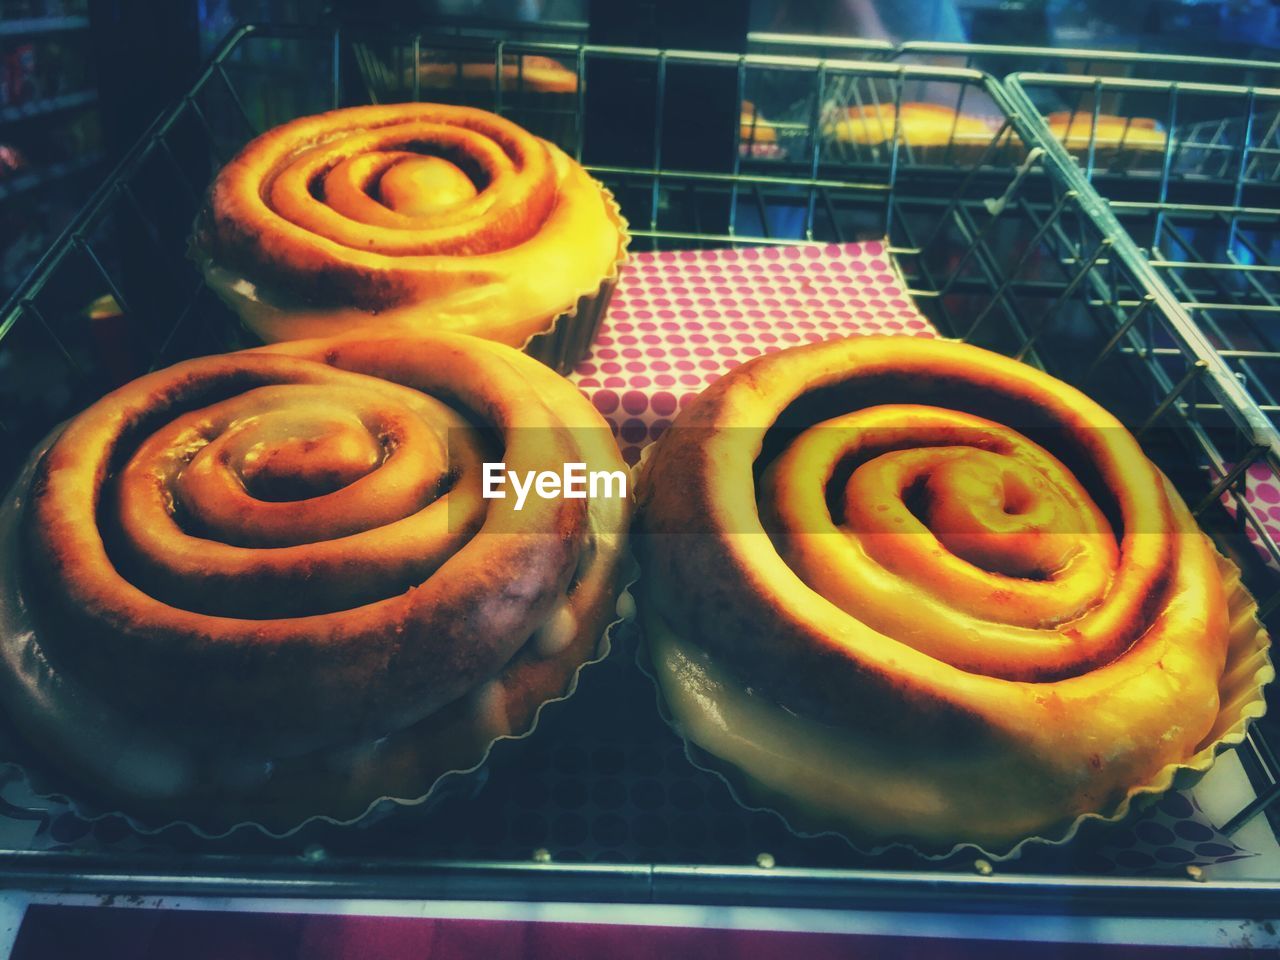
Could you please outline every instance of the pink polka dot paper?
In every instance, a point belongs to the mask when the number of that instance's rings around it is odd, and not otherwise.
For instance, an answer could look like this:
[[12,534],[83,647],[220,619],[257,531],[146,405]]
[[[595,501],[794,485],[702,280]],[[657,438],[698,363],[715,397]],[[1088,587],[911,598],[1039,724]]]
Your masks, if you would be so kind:
[[[1266,463],[1254,463],[1245,472],[1244,498],[1252,508],[1265,533],[1266,539],[1273,543],[1280,543],[1280,480]],[[1274,569],[1280,568],[1263,537],[1250,521],[1244,524],[1245,534],[1258,552],[1259,556]],[[1220,498],[1232,517],[1237,517],[1236,492],[1228,491]]]
[[916,310],[883,241],[860,243],[652,253],[639,253],[623,270],[601,332],[571,377],[616,430],[625,460],[634,465],[643,447],[658,437],[688,400],[729,370],[751,358],[800,344],[856,335],[892,334],[934,337],[937,331]]

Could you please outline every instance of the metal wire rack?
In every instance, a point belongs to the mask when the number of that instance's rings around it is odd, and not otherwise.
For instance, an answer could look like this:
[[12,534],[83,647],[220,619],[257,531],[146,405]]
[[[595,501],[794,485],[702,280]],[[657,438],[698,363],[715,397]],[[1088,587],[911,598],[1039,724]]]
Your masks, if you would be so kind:
[[[1033,71],[1078,76],[1271,86],[1280,85],[1280,64],[1273,61],[1233,59],[1118,50],[922,41],[912,41],[891,46],[883,42],[785,34],[752,34],[754,51],[781,54],[885,60],[896,63],[980,70],[1000,78],[1015,72]],[[830,90],[824,115],[837,117],[851,109],[878,109],[886,99],[884,91],[854,87],[846,90],[834,85]],[[982,117],[1000,113],[984,96],[970,96],[969,101],[952,104],[958,112]],[[1141,116],[1126,106],[1124,91],[1105,99],[1103,112],[1125,116]],[[1051,91],[1036,90],[1036,104],[1045,114],[1066,107]],[[938,91],[918,87],[910,92],[938,103]],[[793,117],[799,112],[799,123],[792,125],[803,132],[807,118],[793,106],[785,115]],[[1145,152],[1129,150],[1127,159],[1143,158]],[[847,155],[867,152],[865,146],[860,151],[846,150]]]
[[[1196,325],[1208,346],[1248,393],[1249,414],[1276,423],[1280,344],[1270,321],[1280,310],[1280,89],[1152,80],[1016,74],[1007,81],[1014,101],[1031,113],[1034,93],[1049,90],[1065,104],[1073,132],[1063,144],[1043,133],[1069,173],[1105,198],[1103,215],[1133,239],[1131,253],[1140,258],[1154,279],[1153,290]],[[1123,97],[1127,108],[1159,120],[1163,130],[1158,144],[1144,146],[1139,162],[1127,157],[1126,134],[1106,131],[1102,117],[1103,103]],[[1275,431],[1258,432],[1255,443],[1214,465],[1215,487],[1241,486],[1256,462],[1277,469]],[[1263,511],[1244,510],[1244,522],[1253,527],[1252,538],[1277,562],[1275,526]],[[1265,606],[1273,610],[1277,598],[1271,596]]]
[[1222,58],[1101,49],[913,41],[895,47],[894,58],[900,62],[955,66],[982,70],[1000,78],[1015,72],[1039,72],[1095,77],[1108,77],[1186,82],[1212,82],[1242,85],[1273,85],[1280,76],[1280,63],[1273,61]]
[[[1218,353],[1115,226],[1097,195],[1037,139],[1044,131],[996,82],[979,71],[764,53],[737,55],[595,47],[577,43],[247,27],[228,38],[187,96],[154,123],[0,313],[0,479],[7,483],[29,450],[52,426],[126,378],[185,357],[241,346],[245,335],[185,256],[187,236],[213,173],[250,137],[292,117],[352,103],[424,96],[420,64],[486,62],[493,70],[489,83],[438,93],[485,105],[555,140],[579,158],[619,197],[640,249],[888,238],[917,305],[943,331],[1035,364],[1091,393],[1132,427],[1257,593],[1270,595],[1274,576],[1240,532],[1249,507],[1230,467],[1262,446],[1270,423],[1237,378],[1237,359]],[[0,874],[10,883],[229,891],[683,901],[937,906],[940,891],[949,909],[1134,910],[1248,916],[1280,883],[1093,876],[1087,843],[1030,853],[992,878],[974,875],[968,862],[923,863],[905,854],[865,859],[837,842],[796,839],[768,814],[749,814],[686,761],[678,742],[654,714],[652,688],[632,665],[633,640],[625,636],[560,717],[489,767],[485,788],[421,818],[396,817],[381,826],[275,842],[239,834],[213,845],[176,831],[103,854],[0,850]],[[626,162],[596,163],[584,88],[598,63],[628,64],[653,78],[655,125],[662,126],[667,71],[692,65],[733,78],[725,148],[708,169],[674,167],[658,135]],[[922,84],[955,105],[980,96],[997,112],[990,142],[917,152],[895,129],[879,151],[836,155],[823,133],[823,112],[834,91],[854,90],[900,105]],[[796,149],[764,158],[744,150],[737,102],[775,97],[804,103],[808,122],[794,134]],[[1226,828],[1236,830],[1273,800],[1280,771],[1261,737],[1239,752],[1257,787]],[[578,78],[569,93],[544,93],[520,84],[525,57],[555,59]],[[764,849],[784,868],[766,871],[753,866]],[[528,862],[537,847],[549,852],[552,864]],[[112,309],[85,310],[105,294]],[[8,809],[7,816],[39,816],[38,810]]]

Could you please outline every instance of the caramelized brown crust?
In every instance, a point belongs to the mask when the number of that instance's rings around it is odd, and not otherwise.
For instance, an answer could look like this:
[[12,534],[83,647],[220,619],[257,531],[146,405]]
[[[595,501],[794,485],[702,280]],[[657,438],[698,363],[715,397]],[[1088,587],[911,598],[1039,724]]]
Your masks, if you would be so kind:
[[1105,807],[1168,763],[1188,758],[1215,723],[1227,638],[1225,597],[1211,548],[1177,497],[1120,422],[1076,390],[1028,366],[953,342],[872,337],[798,347],[749,362],[729,373],[690,404],[645,460],[638,483],[638,550],[642,556],[646,596],[663,624],[763,698],[795,714],[892,750],[904,770],[971,769],[972,791],[934,821],[898,824],[901,833],[969,840],[953,811],[1001,793],[1024,802],[1014,834]]
[[[583,550],[598,550],[600,522],[584,500],[530,498],[518,512],[514,500],[480,500],[479,462],[496,449],[511,470],[544,470],[575,460],[612,469],[620,463],[606,425],[573,386],[514,350],[465,336],[439,335],[414,339],[311,341],[191,361],[142,378],[107,396],[73,420],[41,461],[31,488],[26,527],[30,580],[64,627],[39,636],[49,659],[87,678],[116,709],[140,722],[158,724],[202,751],[276,758],[378,737],[413,724],[497,676],[566,601],[569,584],[588,575]],[[608,507],[615,538],[622,504]]]
[[[349,309],[374,313],[408,305],[422,305],[422,328],[472,332],[517,345],[598,288],[622,257],[623,227],[605,191],[572,159],[515,124],[487,111],[464,107],[415,103],[349,108],[287,122],[252,141],[218,175],[211,190],[209,219],[198,233],[197,244],[217,267],[237,273],[264,289],[264,300],[294,304],[295,309]],[[268,328],[257,331],[270,340],[297,336]]]

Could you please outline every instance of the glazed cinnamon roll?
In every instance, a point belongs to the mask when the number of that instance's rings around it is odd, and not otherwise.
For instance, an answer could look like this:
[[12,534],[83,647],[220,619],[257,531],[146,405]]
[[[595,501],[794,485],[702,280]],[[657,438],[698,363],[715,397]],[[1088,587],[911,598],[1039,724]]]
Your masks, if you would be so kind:
[[1049,114],[1045,119],[1050,132],[1073,154],[1084,159],[1092,148],[1094,163],[1109,165],[1124,157],[1134,162],[1164,151],[1168,140],[1166,133],[1155,120],[1149,118],[1116,116],[1103,114],[1097,115],[1087,111],[1062,111]]
[[[576,72],[554,59],[538,55],[506,56],[499,71],[495,62],[426,61],[415,68],[419,83],[422,89],[445,90],[463,89],[492,93],[500,81],[503,92],[566,95],[576,94],[578,87],[578,77]],[[415,69],[411,67],[405,74],[405,86],[411,86]]]
[[891,143],[896,137],[901,143],[917,147],[930,147],[951,144],[985,147],[993,140],[995,131],[987,119],[962,114],[942,105],[927,103],[904,103],[899,110],[891,103],[849,107],[828,119],[824,126],[824,136],[842,143],[873,146]]
[[[473,108],[415,103],[343,109],[286,123],[253,140],[217,176],[193,246],[208,281],[253,331],[268,342],[373,330],[381,333],[446,331],[470,333],[519,347],[572,316],[578,327],[598,324],[626,249],[625,225],[611,196],[565,153],[500,116]],[[592,330],[577,330],[576,350],[586,349]]]
[[89,792],[137,810],[226,825],[244,817],[279,828],[312,814],[353,817],[378,797],[417,798],[444,772],[477,764],[496,737],[525,733],[542,703],[565,694],[611,618],[627,505],[621,497],[486,499],[481,464],[498,461],[517,474],[581,463],[594,472],[624,469],[610,430],[570,383],[512,348],[452,333],[414,338],[312,340],[186,362],[127,384],[78,415],[31,462],[6,504],[0,530],[8,560],[0,571],[0,703],[29,742]]
[[691,741],[736,769],[752,799],[782,809],[799,828],[842,831],[862,841],[904,840],[932,847],[971,842],[997,847],[1057,829],[1083,814],[1111,812],[1134,790],[1196,753],[1216,726],[1230,623],[1245,617],[1239,588],[1230,604],[1215,552],[1171,487],[1120,423],[1080,392],[1026,365],[970,346],[910,338],[858,338],[790,349],[743,364],[686,407],[643,462],[637,488],[637,548],[642,558],[641,613],[654,670],[674,721]]

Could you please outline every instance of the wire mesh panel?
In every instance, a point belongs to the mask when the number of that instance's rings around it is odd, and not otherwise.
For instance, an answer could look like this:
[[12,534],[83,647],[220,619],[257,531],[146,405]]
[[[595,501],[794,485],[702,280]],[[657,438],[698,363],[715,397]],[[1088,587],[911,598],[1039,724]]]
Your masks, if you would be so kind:
[[[6,483],[41,435],[112,387],[149,368],[247,343],[247,336],[186,257],[186,241],[212,175],[250,138],[288,119],[337,106],[423,98],[490,108],[564,146],[617,195],[640,250],[887,238],[917,305],[942,331],[1042,367],[1093,395],[1130,425],[1260,595],[1272,593],[1271,573],[1241,531],[1251,514],[1234,465],[1259,456],[1258,412],[1237,377],[1242,359],[1216,352],[1173,299],[1152,286],[1147,263],[1129,255],[1092,191],[1038,145],[1039,127],[990,78],[976,71],[763,53],[744,55],[604,48],[557,41],[247,28],[229,40],[186,98],[155,124],[0,314],[0,470]],[[544,848],[561,861],[603,862],[637,896],[652,896],[665,864],[694,863],[733,897],[732,871],[768,852],[839,890],[863,883],[938,875],[957,863],[927,865],[906,856],[863,858],[838,841],[792,837],[776,818],[738,808],[723,785],[697,772],[653,709],[653,690],[633,666],[634,638],[622,635],[612,656],[534,739],[496,757],[480,795],[458,797],[430,816],[396,818],[379,828],[300,837],[282,844],[240,834],[210,846],[177,831],[93,869],[138,873],[171,863],[178,850],[187,872],[341,869],[366,872],[392,890],[445,864],[489,878],[485,896],[539,895],[514,873],[492,866]],[[672,160],[674,146],[663,137],[670,72],[689,66],[729,80],[730,102],[707,107],[724,124],[721,149],[694,168]],[[603,135],[594,123],[589,89],[598,66],[622,64],[644,77],[653,95],[630,156],[593,160]],[[948,135],[926,148],[911,139],[899,106],[925,97],[957,108],[981,100],[994,112],[988,137],[975,146]],[[832,103],[895,107],[880,143],[842,143],[831,128]],[[1095,871],[1086,846],[1028,856],[1008,869],[1027,882],[1001,894],[1034,896],[1037,876]],[[1260,813],[1274,789],[1276,769],[1264,742],[1254,739],[1241,759],[1256,775],[1259,795],[1232,815],[1234,829]],[[1270,182],[1257,172],[1222,182],[1247,197]],[[574,897],[602,896],[597,873],[573,887]],[[1266,157],[1252,125],[1243,167]],[[32,859],[10,850],[0,869],[19,870]],[[763,122],[771,124],[776,151],[761,151]],[[778,875],[772,896],[783,897],[795,873]],[[73,859],[48,869],[89,871]],[[693,890],[670,874],[671,890]],[[744,100],[758,111],[745,123]],[[1236,237],[1251,229],[1238,217]]]
[[[1209,497],[1222,497],[1229,506],[1232,525],[1244,534],[1270,569],[1280,564],[1280,528],[1266,489],[1280,468],[1277,434],[1280,346],[1272,322],[1280,312],[1280,89],[1137,79],[1016,74],[1008,82],[1015,106],[1035,114],[1035,103],[1054,102],[1066,108],[1040,117],[1043,138],[1071,180],[1100,196],[1099,218],[1121,240],[1118,256],[1132,260],[1136,271],[1145,272],[1147,295],[1167,306],[1211,354],[1210,362],[1234,380],[1243,396],[1224,408],[1212,397],[1186,397],[1174,402],[1197,426],[1233,418],[1240,431],[1207,432],[1201,462],[1207,463],[1212,486]],[[1173,351],[1158,338],[1121,348],[1142,350],[1157,366]],[[1263,614],[1274,617],[1280,595],[1259,585]],[[1133,114],[1115,118],[1106,112],[1122,102]],[[1276,800],[1273,786],[1266,800]]]
[[[1071,136],[1063,141],[1078,176],[1096,190],[1136,244],[1135,251],[1151,269],[1159,294],[1172,302],[1194,324],[1219,361],[1247,391],[1250,416],[1265,423],[1275,423],[1280,353],[1272,320],[1280,316],[1280,100],[1280,90],[1270,88],[1022,74],[1009,81],[1015,95],[1027,101],[1034,91],[1050,90],[1067,105]],[[1108,98],[1120,95],[1158,125],[1160,136],[1137,148],[1128,141],[1135,120],[1109,123],[1102,113]],[[1263,458],[1276,465],[1275,433],[1262,429],[1249,449],[1237,450],[1220,465],[1239,483],[1252,461]],[[1275,558],[1276,533],[1266,513],[1250,518],[1256,540]]]
[[895,59],[907,63],[941,65],[983,70],[1000,78],[1016,72],[1036,72],[1095,77],[1109,77],[1187,82],[1211,82],[1242,85],[1274,85],[1280,77],[1280,65],[1273,61],[1136,52],[1129,50],[915,41],[901,44],[895,49]]

